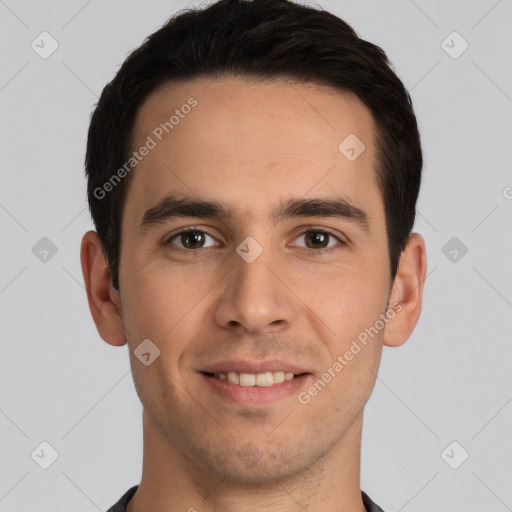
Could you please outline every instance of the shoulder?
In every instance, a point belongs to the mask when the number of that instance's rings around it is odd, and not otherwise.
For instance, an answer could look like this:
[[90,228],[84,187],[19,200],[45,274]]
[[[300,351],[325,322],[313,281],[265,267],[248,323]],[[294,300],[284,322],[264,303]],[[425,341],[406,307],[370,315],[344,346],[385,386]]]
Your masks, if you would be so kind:
[[126,507],[128,503],[135,493],[138,488],[138,485],[135,485],[128,490],[119,500],[119,501],[109,508],[106,512],[126,512]]
[[361,491],[363,502],[367,511],[368,512],[384,512],[383,509],[373,502],[369,496],[363,491]]

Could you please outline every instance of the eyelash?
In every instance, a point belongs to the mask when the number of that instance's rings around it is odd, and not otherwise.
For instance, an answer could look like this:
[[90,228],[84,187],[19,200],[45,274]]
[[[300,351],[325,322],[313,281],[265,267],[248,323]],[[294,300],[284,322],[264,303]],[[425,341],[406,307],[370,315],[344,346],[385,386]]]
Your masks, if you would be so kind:
[[[311,232],[328,234],[331,237],[335,238],[339,243],[336,247],[314,249],[303,247],[300,248],[309,255],[314,257],[323,256],[331,253],[342,248],[347,245],[342,239],[330,231],[324,228],[309,228],[297,236],[297,238]],[[164,242],[165,246],[171,245],[173,240],[183,234],[192,233],[203,233],[214,239],[216,238],[204,230],[192,228],[182,228],[176,233],[167,238]],[[179,252],[193,253],[205,248],[191,249],[186,249],[179,247],[174,247],[172,250]]]

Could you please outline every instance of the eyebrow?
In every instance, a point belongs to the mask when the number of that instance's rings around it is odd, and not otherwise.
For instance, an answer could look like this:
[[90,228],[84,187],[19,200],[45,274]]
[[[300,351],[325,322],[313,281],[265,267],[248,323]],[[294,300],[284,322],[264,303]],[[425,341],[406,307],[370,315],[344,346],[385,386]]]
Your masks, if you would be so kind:
[[[147,231],[153,227],[162,224],[179,217],[187,217],[201,219],[217,219],[224,220],[233,218],[235,212],[229,207],[217,201],[187,197],[179,197],[172,195],[167,195],[156,206],[152,207],[145,212],[139,225],[139,231]],[[290,218],[313,217],[337,218],[349,221],[369,233],[368,215],[361,209],[340,198],[323,198],[295,199],[284,200],[272,213],[274,223]]]

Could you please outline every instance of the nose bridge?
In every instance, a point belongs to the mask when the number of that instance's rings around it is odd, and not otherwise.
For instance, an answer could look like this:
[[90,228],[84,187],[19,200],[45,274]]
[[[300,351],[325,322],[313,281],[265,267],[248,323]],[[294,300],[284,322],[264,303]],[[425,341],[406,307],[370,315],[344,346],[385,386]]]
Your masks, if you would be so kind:
[[227,277],[228,283],[224,291],[217,309],[217,321],[224,327],[239,329],[243,328],[251,333],[275,331],[289,325],[292,320],[293,306],[289,291],[283,282],[277,277],[282,267],[281,262],[273,250],[269,237],[265,238],[265,244],[261,244],[251,237],[246,238],[237,248],[236,252],[233,256],[233,270]]
[[235,262],[235,274],[238,284],[236,291],[239,299],[244,298],[252,293],[258,295],[267,294],[272,296],[276,278],[270,269],[274,267],[278,266],[270,241],[263,247],[252,237],[249,237],[237,247]]

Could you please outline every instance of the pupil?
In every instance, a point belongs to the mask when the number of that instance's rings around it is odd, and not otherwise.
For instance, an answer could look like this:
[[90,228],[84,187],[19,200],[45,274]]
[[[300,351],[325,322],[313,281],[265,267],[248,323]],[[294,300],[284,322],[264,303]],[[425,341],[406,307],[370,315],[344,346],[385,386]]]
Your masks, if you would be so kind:
[[[200,247],[202,240],[202,234],[194,231],[195,232],[184,233],[182,236],[182,242],[185,247],[194,248],[198,248],[195,246],[199,245]],[[186,240],[196,240],[189,243],[187,243]]]
[[[320,243],[325,242],[327,238],[327,234],[320,232],[310,232],[307,236],[307,241],[309,238],[309,240],[313,239],[314,240],[320,241]],[[324,246],[323,244],[322,247]]]
[[[194,231],[182,234],[182,242],[184,246],[188,247],[197,248],[197,246],[200,246],[203,241],[203,235],[199,232]],[[327,234],[320,232],[311,232],[306,236],[306,240],[313,241],[313,246],[318,247],[318,241],[322,246],[323,247],[327,239]],[[191,243],[186,242],[186,240],[191,240]]]

